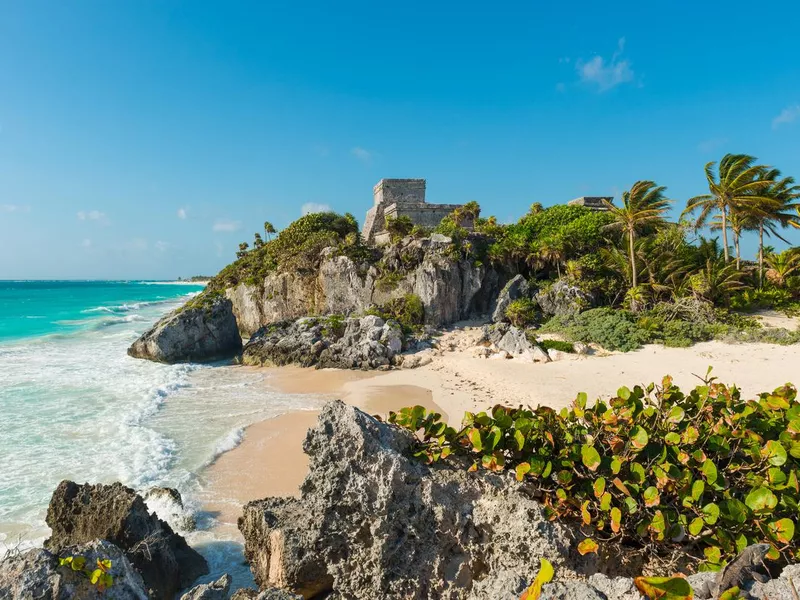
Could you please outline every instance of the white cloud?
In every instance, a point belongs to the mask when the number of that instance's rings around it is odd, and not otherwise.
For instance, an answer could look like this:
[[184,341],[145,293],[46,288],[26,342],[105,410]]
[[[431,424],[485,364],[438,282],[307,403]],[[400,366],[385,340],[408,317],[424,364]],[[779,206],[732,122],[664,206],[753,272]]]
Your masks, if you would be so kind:
[[13,213],[26,213],[31,211],[29,206],[10,204],[4,204],[0,206],[0,212]]
[[92,246],[92,242],[91,239],[85,238],[87,239],[83,239],[81,243],[81,247],[85,248],[89,248]]
[[178,218],[182,220],[183,220],[187,219],[188,215],[188,209],[182,207],[178,209],[177,214]]
[[330,205],[312,202],[308,202],[302,205],[301,210],[302,215],[306,215],[312,213],[327,212],[331,211]]
[[219,219],[213,224],[212,231],[217,232],[227,232],[225,233],[235,232],[241,229],[241,222],[223,219]]
[[618,42],[618,48],[608,62],[601,56],[596,56],[588,61],[578,60],[576,66],[580,80],[584,83],[596,86],[598,91],[603,92],[623,83],[629,82],[634,79],[634,73],[629,60],[621,58],[625,43],[625,38],[621,38]]
[[170,246],[171,245],[167,242],[161,241],[160,240],[155,242],[154,247],[157,251],[162,252],[166,251]]
[[788,124],[792,123],[800,117],[800,103],[795,105],[784,108],[779,115],[774,118],[772,122],[772,128],[777,129],[782,125]]
[[77,216],[78,220],[85,221],[92,221],[97,222],[101,224],[108,224],[108,219],[105,213],[97,210],[92,210],[88,211],[78,211]]
[[355,147],[351,149],[351,154],[361,161],[366,164],[370,164],[372,162],[373,154],[372,152],[368,150],[361,147]]

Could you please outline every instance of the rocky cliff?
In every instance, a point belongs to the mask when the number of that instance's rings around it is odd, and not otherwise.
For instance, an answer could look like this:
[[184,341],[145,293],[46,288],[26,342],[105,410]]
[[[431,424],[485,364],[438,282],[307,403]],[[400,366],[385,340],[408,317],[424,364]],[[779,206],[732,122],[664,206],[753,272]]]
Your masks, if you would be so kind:
[[[314,268],[273,269],[261,278],[251,278],[231,284],[221,277],[210,284],[207,292],[187,306],[165,317],[133,344],[129,350],[131,356],[166,362],[174,362],[232,357],[242,349],[236,330],[248,339],[265,326],[310,316],[339,315],[357,315],[374,306],[382,306],[396,299],[414,295],[423,303],[425,324],[436,327],[474,316],[488,313],[508,275],[495,268],[459,257],[448,238],[436,235],[420,240],[409,238],[383,249],[380,260],[360,261],[339,253],[333,246],[323,249]],[[211,301],[212,293],[225,296]]]

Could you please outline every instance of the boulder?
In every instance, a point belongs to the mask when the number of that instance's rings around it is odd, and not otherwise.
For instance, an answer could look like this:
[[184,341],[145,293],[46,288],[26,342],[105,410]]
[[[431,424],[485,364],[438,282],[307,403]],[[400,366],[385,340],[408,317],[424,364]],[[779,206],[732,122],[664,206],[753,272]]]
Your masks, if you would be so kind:
[[477,582],[504,570],[530,581],[536,575],[540,558],[547,557],[562,574],[594,564],[596,557],[581,557],[573,551],[572,532],[566,524],[547,520],[543,507],[531,497],[530,490],[509,474],[471,473],[465,468],[424,464],[410,456],[414,440],[412,434],[380,422],[357,409],[338,401],[327,403],[303,445],[310,458],[310,471],[301,488],[301,498],[271,498],[247,503],[238,524],[245,540],[245,554],[258,585],[285,588],[308,599],[332,590],[337,597],[357,599],[390,598],[479,598]]
[[209,361],[230,358],[238,354],[242,347],[242,343],[233,312],[231,301],[225,298],[218,297],[212,300],[201,302],[195,299],[162,318],[129,347],[128,354],[133,357],[168,363],[195,361]]
[[505,313],[510,303],[515,300],[525,297],[530,297],[531,293],[530,285],[522,275],[516,275],[503,287],[498,296],[492,314],[492,320],[494,323],[507,322]]
[[535,299],[545,315],[552,316],[568,316],[576,314],[591,306],[591,297],[578,287],[562,279],[556,281],[546,289],[540,291],[536,294]]
[[493,331],[489,333],[489,338],[499,350],[504,351],[513,356],[529,362],[550,362],[551,359],[546,351],[536,344],[531,342],[527,335],[525,330],[512,326],[499,328],[495,326],[496,331],[506,331],[499,340],[493,342],[497,337],[498,333]]
[[65,547],[57,555],[43,548],[36,548],[17,554],[11,554],[0,562],[0,597],[4,600],[94,600],[98,598],[97,589],[83,572],[75,571],[69,566],[59,566],[59,557],[83,557],[87,567],[95,565],[97,560],[111,560],[111,566],[108,572],[113,578],[113,584],[102,596],[111,600],[148,600],[148,593],[141,576],[133,567],[124,553],[108,541],[97,541]]
[[242,362],[252,365],[276,365],[297,364],[305,367],[359,369],[375,369],[399,364],[404,341],[401,327],[394,320],[385,321],[379,317],[370,315],[358,318],[303,318],[293,322],[277,324],[263,328],[252,337],[243,349]]
[[142,498],[133,490],[118,483],[111,484],[79,485],[71,481],[62,481],[54,492],[47,511],[46,521],[52,530],[52,536],[44,542],[47,549],[57,553],[69,546],[99,540],[107,540],[121,549],[142,576],[148,589],[158,598],[172,598],[179,590],[188,586],[198,577],[209,572],[205,559],[188,545],[183,537],[174,533],[168,524],[149,512]]
[[181,600],[228,600],[230,586],[232,580],[229,574],[225,574],[218,579],[209,583],[196,586],[181,596]]

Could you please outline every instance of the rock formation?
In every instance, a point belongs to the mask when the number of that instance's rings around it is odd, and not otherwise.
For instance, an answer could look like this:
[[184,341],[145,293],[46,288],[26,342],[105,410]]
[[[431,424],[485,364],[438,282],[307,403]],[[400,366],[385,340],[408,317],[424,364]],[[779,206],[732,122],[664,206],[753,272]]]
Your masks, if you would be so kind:
[[199,306],[187,305],[165,316],[139,338],[128,350],[129,355],[136,358],[143,358],[159,362],[171,363],[183,361],[208,361],[233,357],[241,350],[242,344],[230,300],[223,298],[217,298]]
[[196,522],[195,515],[184,506],[182,498],[179,492],[175,488],[158,487],[154,487],[149,489],[144,493],[143,498],[149,510],[159,518],[166,522],[175,530],[185,532],[190,532],[196,530]]
[[89,543],[63,547],[58,555],[42,548],[37,548],[9,556],[0,562],[0,599],[6,600],[96,600],[99,596],[97,590],[84,573],[74,571],[68,566],[59,566],[59,557],[83,557],[88,565],[95,565],[97,560],[111,560],[111,567],[108,572],[113,578],[113,586],[106,591],[103,597],[112,600],[148,600],[147,589],[141,577],[121,550],[109,542],[96,540]]
[[577,286],[571,284],[563,279],[559,279],[549,287],[538,292],[535,298],[545,315],[552,316],[568,316],[576,314],[591,306],[591,298]]
[[314,366],[322,368],[332,367],[350,369],[372,369],[394,365],[403,347],[403,335],[399,324],[393,321],[386,321],[376,316],[344,319],[305,318],[292,322],[264,327],[252,337],[243,350],[242,360],[244,364],[262,366],[266,365],[277,366],[289,364],[297,364],[305,367]]
[[232,579],[228,574],[225,574],[215,581],[209,583],[196,586],[181,596],[181,600],[228,600],[230,587]]
[[132,490],[119,483],[110,484],[80,485],[70,481],[62,481],[54,492],[47,513],[46,521],[52,530],[52,535],[45,543],[45,548],[55,553],[62,552],[65,547],[104,539],[120,548],[142,576],[147,587],[156,598],[172,598],[179,590],[188,586],[198,577],[209,572],[204,558],[188,546],[184,538],[174,533],[167,523],[150,514],[142,498]]
[[425,466],[409,456],[412,435],[381,423],[357,409],[336,401],[325,406],[317,426],[309,432],[303,448],[311,459],[310,473],[301,487],[302,498],[271,498],[247,504],[238,525],[245,538],[245,554],[258,585],[282,587],[310,598],[331,589],[343,598],[479,598],[478,589],[492,589],[491,581],[504,571],[512,571],[528,581],[534,577],[541,557],[545,557],[561,569],[571,571],[594,560],[572,553],[572,533],[566,525],[546,520],[543,509],[511,475],[474,474],[447,466]]
[[531,287],[525,278],[521,275],[516,275],[503,287],[498,296],[492,312],[492,322],[496,323],[507,322],[505,313],[510,303],[515,300],[526,297],[530,298],[531,292]]

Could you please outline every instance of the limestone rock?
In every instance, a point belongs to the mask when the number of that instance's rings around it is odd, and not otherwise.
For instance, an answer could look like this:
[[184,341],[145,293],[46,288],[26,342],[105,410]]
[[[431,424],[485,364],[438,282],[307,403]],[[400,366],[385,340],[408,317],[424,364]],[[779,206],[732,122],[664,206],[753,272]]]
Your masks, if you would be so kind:
[[536,294],[535,298],[540,307],[545,314],[551,316],[567,316],[576,314],[587,308],[591,305],[591,298],[579,288],[562,279],[554,282],[549,288],[540,291]]
[[44,544],[51,552],[59,552],[68,546],[100,540],[107,540],[121,549],[143,577],[146,585],[157,597],[172,598],[181,588],[185,588],[201,575],[208,573],[208,567],[204,558],[188,546],[183,537],[174,533],[168,524],[149,512],[141,496],[119,483],[110,484],[80,485],[70,481],[62,481],[54,492],[48,508],[46,521],[52,530],[52,535]]
[[321,368],[331,367],[350,369],[375,369],[398,364],[404,341],[400,325],[393,321],[384,322],[380,317],[370,315],[359,318],[339,319],[306,317],[293,322],[278,324],[263,328],[252,337],[243,349],[242,360],[245,364],[258,365],[277,365],[296,364],[307,367],[314,366]]
[[408,354],[403,356],[403,360],[401,365],[403,369],[412,369],[421,367],[431,363],[433,360],[433,354],[431,350],[424,350],[416,353]]
[[149,510],[161,519],[169,524],[175,530],[189,532],[196,530],[196,520],[194,514],[185,508],[179,491],[173,488],[159,487],[154,487],[149,489],[144,493],[143,498]]
[[119,548],[106,541],[93,541],[89,543],[64,547],[59,555],[42,548],[35,548],[19,554],[8,556],[0,562],[0,597],[4,600],[94,600],[98,599],[98,592],[86,576],[65,566],[59,566],[59,557],[78,556],[85,558],[87,565],[94,565],[98,559],[111,561],[109,572],[115,580],[102,596],[111,600],[148,600],[148,594],[142,578]]
[[180,308],[164,317],[132,344],[128,351],[129,355],[136,358],[143,358],[159,362],[170,363],[193,361],[208,361],[233,357],[241,350],[242,344],[230,300],[223,298],[216,298],[208,306]]
[[595,557],[579,557],[572,549],[572,534],[566,524],[548,521],[541,506],[511,474],[469,473],[465,469],[424,465],[410,456],[413,435],[382,423],[355,408],[339,402],[329,402],[322,411],[317,426],[309,432],[303,448],[310,457],[310,471],[301,488],[301,498],[269,498],[247,504],[238,525],[245,539],[245,554],[258,585],[290,589],[308,598],[331,589],[342,598],[449,598],[454,600],[478,598],[476,582],[495,572],[509,571],[529,580],[535,576],[541,556],[549,559],[560,572],[568,573],[578,564],[590,565]]
[[515,300],[525,297],[530,297],[531,290],[529,284],[522,275],[515,275],[503,288],[497,298],[495,306],[492,315],[492,320],[494,323],[507,322],[505,313],[510,303]]
[[181,600],[228,600],[228,594],[232,579],[228,574],[225,574],[217,580],[209,583],[196,586],[181,596]]

